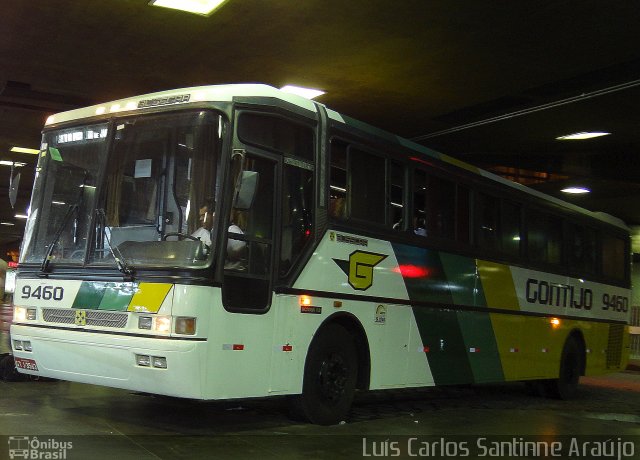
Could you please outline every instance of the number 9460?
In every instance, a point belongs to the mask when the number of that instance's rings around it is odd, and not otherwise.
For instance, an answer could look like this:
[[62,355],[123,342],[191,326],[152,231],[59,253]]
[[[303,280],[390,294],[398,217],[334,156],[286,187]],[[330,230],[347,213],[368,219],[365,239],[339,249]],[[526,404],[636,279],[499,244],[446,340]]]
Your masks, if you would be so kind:
[[26,285],[22,287],[22,293],[21,298],[26,299],[32,298],[44,300],[54,300],[59,301],[63,299],[64,293],[64,289],[58,285],[57,287],[51,286],[43,286],[41,285],[34,288],[30,285]]
[[629,302],[628,298],[624,296],[610,295],[605,293],[602,299],[603,305],[602,310],[611,310],[619,312],[627,312],[629,307]]

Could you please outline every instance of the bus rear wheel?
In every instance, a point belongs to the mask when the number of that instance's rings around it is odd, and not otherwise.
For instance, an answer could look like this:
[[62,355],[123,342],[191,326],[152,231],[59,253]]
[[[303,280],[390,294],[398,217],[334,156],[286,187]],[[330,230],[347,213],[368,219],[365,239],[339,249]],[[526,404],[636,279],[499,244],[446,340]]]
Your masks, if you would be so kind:
[[551,397],[564,400],[571,399],[576,396],[581,370],[582,356],[581,347],[575,338],[569,337],[565,343],[561,357],[559,374],[558,378],[545,381],[544,389],[546,394]]
[[357,351],[353,339],[346,329],[336,324],[330,324],[320,330],[318,334],[313,340],[310,347],[305,366],[302,394],[293,398],[292,412],[295,417],[303,417],[313,423],[323,425],[331,425],[344,421],[349,412],[354,397],[357,377]]

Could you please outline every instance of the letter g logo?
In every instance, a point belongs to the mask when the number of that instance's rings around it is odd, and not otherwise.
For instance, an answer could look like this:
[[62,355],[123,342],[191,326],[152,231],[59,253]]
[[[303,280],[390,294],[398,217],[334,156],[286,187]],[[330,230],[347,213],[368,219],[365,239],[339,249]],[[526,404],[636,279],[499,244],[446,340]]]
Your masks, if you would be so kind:
[[349,257],[348,283],[356,290],[366,290],[372,286],[373,282],[373,268],[388,256],[379,254],[362,251],[354,251]]

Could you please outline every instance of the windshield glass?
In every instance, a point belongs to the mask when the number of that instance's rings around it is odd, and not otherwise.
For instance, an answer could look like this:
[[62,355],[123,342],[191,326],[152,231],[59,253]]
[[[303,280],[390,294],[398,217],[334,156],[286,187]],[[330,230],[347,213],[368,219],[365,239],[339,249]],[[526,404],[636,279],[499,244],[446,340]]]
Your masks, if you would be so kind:
[[[45,134],[46,156],[41,157],[26,235],[22,261],[41,263],[49,252],[50,264],[100,264],[130,267],[139,265],[150,266],[194,267],[206,265],[211,245],[210,235],[222,134],[222,119],[208,110],[178,114],[148,115],[117,120],[107,130],[107,125],[53,131]],[[199,220],[204,208],[209,217],[206,224]],[[99,133],[99,138],[78,134],[86,131]]]

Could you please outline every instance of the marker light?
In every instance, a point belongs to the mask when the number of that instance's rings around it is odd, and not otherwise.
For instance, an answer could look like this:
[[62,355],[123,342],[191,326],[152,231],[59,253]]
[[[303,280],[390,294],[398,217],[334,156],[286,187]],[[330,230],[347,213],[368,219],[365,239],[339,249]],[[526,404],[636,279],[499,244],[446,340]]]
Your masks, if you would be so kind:
[[312,304],[312,300],[310,296],[305,295],[301,295],[299,298],[299,302],[300,306],[309,306]]
[[190,335],[194,335],[196,330],[196,318],[190,317],[177,317],[175,325],[175,333],[179,334]]
[[556,329],[556,328],[560,327],[561,323],[560,319],[556,318],[551,318],[550,322],[552,326],[552,328]]

